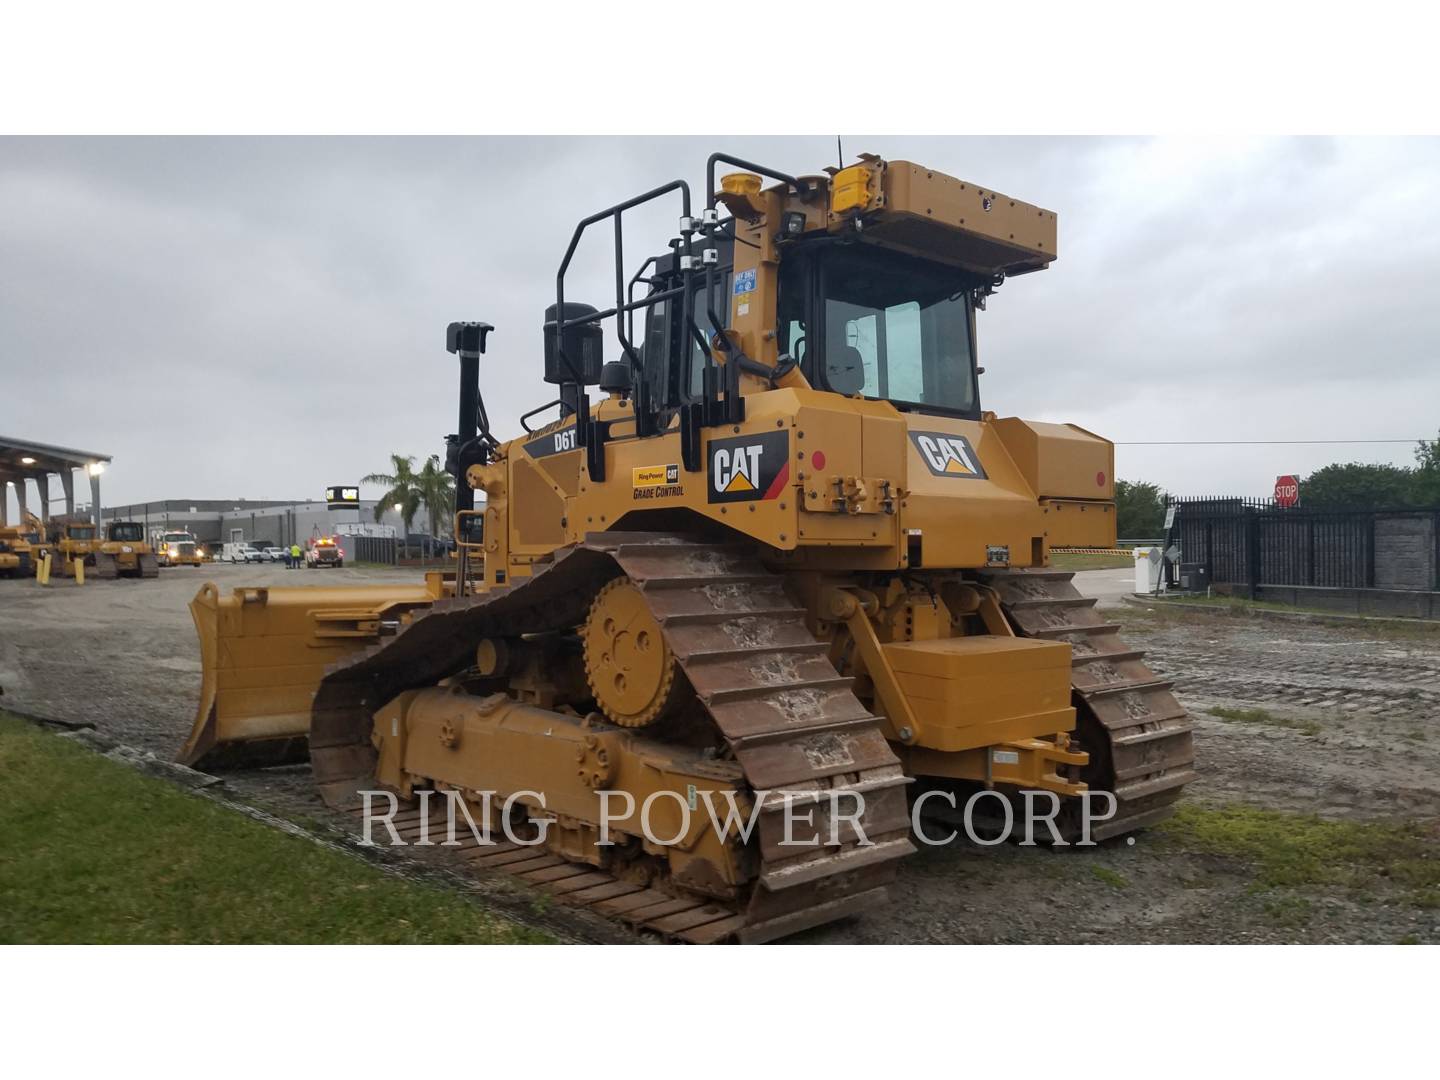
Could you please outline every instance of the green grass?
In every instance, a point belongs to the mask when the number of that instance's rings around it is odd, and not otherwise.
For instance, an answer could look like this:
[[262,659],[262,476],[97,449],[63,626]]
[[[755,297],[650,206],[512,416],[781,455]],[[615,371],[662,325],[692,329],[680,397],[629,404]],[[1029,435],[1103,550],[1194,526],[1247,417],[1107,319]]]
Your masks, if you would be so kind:
[[[1253,867],[1257,889],[1298,888],[1329,886],[1351,889],[1363,894],[1400,888],[1407,902],[1424,909],[1436,901],[1440,882],[1440,841],[1417,823],[1329,821],[1312,815],[1293,814],[1241,805],[1210,807],[1182,803],[1174,817],[1156,827],[1160,832],[1192,849],[1241,861]],[[1277,918],[1298,918],[1294,908],[1277,901]]]
[[1252,708],[1211,707],[1204,711],[1225,722],[1238,722],[1277,727],[1296,731],[1307,736],[1315,736],[1322,730],[1320,725],[1314,721],[1277,716],[1264,709]]
[[1050,557],[1051,567],[1058,570],[1073,571],[1107,569],[1128,569],[1134,567],[1134,557],[1127,555],[1052,553]]
[[1303,896],[1284,895],[1269,898],[1264,901],[1262,908],[1268,918],[1275,924],[1283,928],[1302,928],[1310,922],[1313,909],[1311,901]]
[[1267,600],[1253,600],[1242,597],[1214,594],[1208,596],[1181,594],[1172,594],[1160,602],[1164,607],[1203,609],[1237,615],[1272,612],[1306,615],[1319,620],[1330,619],[1333,625],[1364,626],[1367,633],[1381,631],[1387,634],[1433,640],[1440,631],[1440,621],[1398,617],[1371,616],[1359,621],[1356,616],[1331,610],[1298,606]]
[[461,895],[387,874],[362,860],[269,827],[201,797],[187,793],[18,719],[0,712],[0,831],[6,851],[0,862],[0,943],[539,943],[550,939],[492,915]]
[[1122,874],[1112,869],[1100,866],[1091,866],[1091,873],[1097,880],[1118,890],[1128,889],[1130,881]]

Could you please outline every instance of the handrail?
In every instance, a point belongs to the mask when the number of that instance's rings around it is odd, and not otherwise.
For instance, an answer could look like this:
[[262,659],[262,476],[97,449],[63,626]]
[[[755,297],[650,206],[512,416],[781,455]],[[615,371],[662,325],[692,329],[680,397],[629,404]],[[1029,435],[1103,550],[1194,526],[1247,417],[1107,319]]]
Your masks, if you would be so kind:
[[563,404],[562,399],[557,398],[533,409],[521,416],[519,421],[523,429],[528,433],[533,433],[533,429],[525,422],[531,417],[545,411],[554,406]]

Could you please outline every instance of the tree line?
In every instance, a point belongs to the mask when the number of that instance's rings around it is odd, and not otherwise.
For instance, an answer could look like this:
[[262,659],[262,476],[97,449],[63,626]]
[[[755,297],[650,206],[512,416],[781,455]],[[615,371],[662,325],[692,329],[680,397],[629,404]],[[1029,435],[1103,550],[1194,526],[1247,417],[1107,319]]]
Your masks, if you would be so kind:
[[[1300,505],[1306,509],[1324,510],[1440,508],[1440,434],[1433,440],[1422,440],[1415,449],[1415,466],[1379,465],[1354,462],[1330,464],[1300,478]],[[1116,480],[1117,534],[1125,538],[1151,538],[1163,535],[1166,492],[1158,485],[1141,481]]]

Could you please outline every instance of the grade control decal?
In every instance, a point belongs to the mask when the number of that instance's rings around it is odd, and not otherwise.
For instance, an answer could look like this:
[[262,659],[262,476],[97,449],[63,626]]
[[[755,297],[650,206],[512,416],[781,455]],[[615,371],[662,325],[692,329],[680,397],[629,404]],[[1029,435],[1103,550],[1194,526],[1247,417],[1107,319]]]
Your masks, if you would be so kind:
[[685,492],[680,482],[680,469],[678,464],[644,466],[632,468],[632,498],[636,500],[658,499],[682,496]]

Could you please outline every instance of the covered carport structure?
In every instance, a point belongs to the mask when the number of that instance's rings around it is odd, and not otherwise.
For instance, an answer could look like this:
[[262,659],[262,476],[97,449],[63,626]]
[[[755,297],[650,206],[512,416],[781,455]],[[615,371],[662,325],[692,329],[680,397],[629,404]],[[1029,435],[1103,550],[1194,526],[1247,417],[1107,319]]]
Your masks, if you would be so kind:
[[82,471],[89,477],[91,517],[98,529],[101,523],[100,477],[112,457],[100,453],[24,440],[0,435],[0,525],[9,524],[9,486],[14,484],[21,520],[29,508],[28,483],[34,481],[38,498],[37,516],[43,521],[49,521],[51,501],[50,477],[58,475],[63,493],[66,515],[73,515],[75,511],[74,478],[75,471]]

